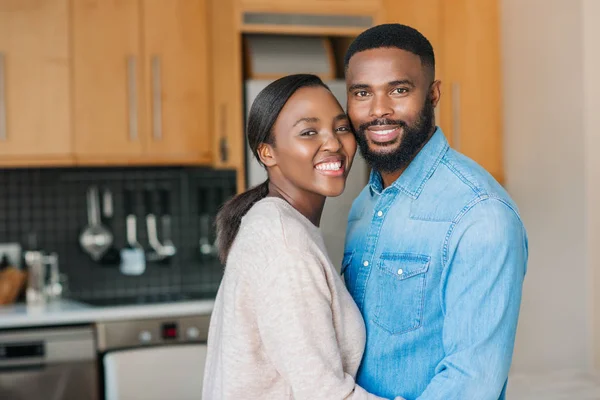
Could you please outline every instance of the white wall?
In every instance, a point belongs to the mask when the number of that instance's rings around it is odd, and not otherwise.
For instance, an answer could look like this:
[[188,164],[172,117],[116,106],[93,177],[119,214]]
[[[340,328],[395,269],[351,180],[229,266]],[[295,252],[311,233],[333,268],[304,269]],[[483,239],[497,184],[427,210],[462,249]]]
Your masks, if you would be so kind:
[[600,368],[600,295],[600,263],[600,106],[600,47],[596,43],[600,37],[600,0],[583,0],[583,29],[584,57],[584,98],[585,102],[584,111],[586,175],[586,218],[588,281],[588,299],[591,306],[589,314],[590,318],[594,323],[590,332],[590,338],[594,351],[589,353],[595,356],[595,367]]
[[541,371],[559,368],[586,368],[589,362],[591,330],[588,305],[585,209],[586,179],[586,138],[584,134],[584,93],[582,28],[583,16],[582,0],[501,0],[504,101],[505,168],[507,188],[519,206],[529,235],[530,255],[513,364],[513,372]]

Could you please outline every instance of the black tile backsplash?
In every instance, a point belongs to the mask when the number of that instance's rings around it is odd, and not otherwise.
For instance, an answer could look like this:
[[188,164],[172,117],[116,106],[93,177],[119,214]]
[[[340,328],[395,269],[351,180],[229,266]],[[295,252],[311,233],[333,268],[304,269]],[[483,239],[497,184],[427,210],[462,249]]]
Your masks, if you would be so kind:
[[[222,266],[212,254],[202,255],[200,249],[200,238],[207,235],[200,229],[204,218],[204,229],[210,228],[205,245],[214,243],[212,224],[215,213],[223,202],[235,194],[235,172],[198,168],[176,167],[134,168],[112,168],[0,169],[0,243],[19,242],[25,250],[34,245],[45,251],[58,253],[61,272],[68,277],[68,296],[79,300],[189,292],[216,293],[222,274]],[[145,272],[138,276],[127,276],[120,272],[118,263],[96,263],[79,246],[79,236],[88,223],[86,201],[86,193],[92,184],[99,188],[99,203],[101,206],[104,190],[109,189],[113,196],[114,214],[111,219],[101,221],[113,231],[115,246],[120,250],[125,244],[125,212],[123,206],[123,192],[133,189],[138,241],[149,251],[145,219],[146,209],[144,191],[149,190],[152,196],[151,203],[154,212],[160,215],[161,207],[160,190],[167,191],[172,219],[172,240],[178,251],[169,263],[147,262]]]

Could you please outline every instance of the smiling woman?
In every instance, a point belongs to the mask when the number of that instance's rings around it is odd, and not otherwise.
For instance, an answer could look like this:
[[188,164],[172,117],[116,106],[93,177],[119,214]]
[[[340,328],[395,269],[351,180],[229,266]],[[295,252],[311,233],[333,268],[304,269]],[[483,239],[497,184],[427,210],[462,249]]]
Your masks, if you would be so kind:
[[356,385],[354,378],[363,354],[366,337],[364,323],[359,311],[327,254],[319,225],[326,197],[342,195],[356,149],[356,143],[347,118],[337,100],[318,77],[311,75],[292,75],[273,82],[258,95],[250,110],[247,134],[250,148],[269,174],[266,182],[238,196],[225,205],[218,215],[217,225],[220,254],[227,267],[217,295],[209,329],[208,349],[202,398],[213,399],[271,399],[280,398],[309,399],[380,399]]
[[326,196],[339,196],[344,190],[346,179],[356,151],[356,143],[346,115],[329,89],[317,76],[306,74],[286,76],[270,84],[258,95],[251,108],[248,121],[247,135],[249,145],[255,157],[268,171],[267,181],[239,195],[224,205],[217,218],[218,241],[221,261],[225,263],[230,248],[238,231],[242,218],[256,202],[268,196],[279,197],[287,201],[318,227]]

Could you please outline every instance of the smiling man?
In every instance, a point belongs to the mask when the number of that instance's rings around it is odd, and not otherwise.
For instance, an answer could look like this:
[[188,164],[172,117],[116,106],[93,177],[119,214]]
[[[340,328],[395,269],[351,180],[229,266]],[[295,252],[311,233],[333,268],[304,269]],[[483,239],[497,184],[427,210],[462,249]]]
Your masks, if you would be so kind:
[[379,25],[362,33],[349,47],[345,59],[348,111],[362,155],[372,168],[369,183],[354,202],[349,216],[342,272],[347,286],[363,316],[367,327],[367,345],[356,382],[370,392],[386,398],[400,395],[409,400],[503,400],[512,356],[528,254],[526,233],[516,206],[504,189],[478,164],[450,148],[440,128],[435,125],[434,110],[440,98],[441,84],[435,77],[435,60],[433,48],[427,39],[414,29],[400,24]]

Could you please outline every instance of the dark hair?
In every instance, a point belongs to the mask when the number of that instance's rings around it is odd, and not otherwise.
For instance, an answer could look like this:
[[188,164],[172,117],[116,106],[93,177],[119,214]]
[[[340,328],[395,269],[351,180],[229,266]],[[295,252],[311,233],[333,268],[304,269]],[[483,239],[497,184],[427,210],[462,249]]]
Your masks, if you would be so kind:
[[[261,163],[258,153],[259,146],[263,143],[275,145],[272,129],[281,111],[291,96],[300,88],[321,86],[328,89],[319,77],[311,74],[297,74],[283,77],[269,84],[256,97],[250,109],[247,127],[247,138],[249,146],[257,160]],[[243,217],[254,204],[268,195],[269,189],[269,180],[236,196],[223,205],[216,217],[217,239],[219,257],[222,263],[225,263],[230,249],[237,234]]]
[[356,53],[372,49],[385,48],[396,48],[408,51],[420,57],[422,65],[430,69],[432,79],[435,74],[435,59],[433,47],[427,38],[414,28],[400,24],[382,24],[370,28],[363,32],[352,42],[347,51],[344,60],[345,69],[347,69],[351,58]]

